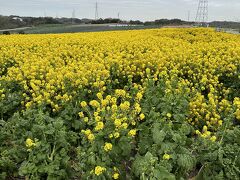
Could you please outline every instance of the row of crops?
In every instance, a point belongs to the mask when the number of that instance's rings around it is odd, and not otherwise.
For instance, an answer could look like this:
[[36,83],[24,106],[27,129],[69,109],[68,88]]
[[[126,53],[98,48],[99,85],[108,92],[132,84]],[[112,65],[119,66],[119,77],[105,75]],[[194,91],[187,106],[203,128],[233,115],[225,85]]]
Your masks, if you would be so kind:
[[220,32],[216,32],[212,29],[192,28],[188,29],[162,29],[130,31],[65,34],[0,36],[0,179],[125,179],[159,180],[164,179],[239,179],[240,173],[240,36]]

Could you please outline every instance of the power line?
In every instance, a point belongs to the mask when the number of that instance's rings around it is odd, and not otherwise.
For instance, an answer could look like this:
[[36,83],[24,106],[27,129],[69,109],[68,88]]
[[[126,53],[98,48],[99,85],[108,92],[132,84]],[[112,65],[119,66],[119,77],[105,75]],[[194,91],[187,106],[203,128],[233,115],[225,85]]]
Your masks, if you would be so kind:
[[195,21],[197,25],[198,25],[202,26],[207,25],[208,17],[208,0],[199,0],[199,2],[197,12]]
[[74,20],[76,16],[75,13],[75,9],[73,9],[72,14],[72,25],[74,22]]
[[95,20],[99,19],[99,18],[98,15],[99,17],[98,12],[98,3],[96,1],[95,10]]
[[120,12],[118,12],[118,19],[120,19]]
[[190,17],[191,11],[188,11],[188,22],[190,22]]
[[46,10],[44,10],[44,17],[46,18],[47,17]]

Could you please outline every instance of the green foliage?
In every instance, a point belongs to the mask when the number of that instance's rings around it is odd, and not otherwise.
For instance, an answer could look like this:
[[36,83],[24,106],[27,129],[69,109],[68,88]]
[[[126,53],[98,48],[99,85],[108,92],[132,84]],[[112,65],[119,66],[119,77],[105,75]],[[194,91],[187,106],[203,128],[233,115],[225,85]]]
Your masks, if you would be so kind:
[[[180,94],[175,92],[165,93],[166,85],[161,81],[156,85],[151,82],[145,94],[145,98],[142,106],[147,115],[146,121],[140,125],[140,131],[138,144],[139,150],[137,157],[133,164],[134,169],[141,167],[139,161],[143,161],[144,168],[135,172],[135,176],[140,176],[141,171],[150,178],[156,178],[153,172],[161,174],[161,171],[166,171],[166,177],[160,175],[157,179],[174,179],[176,174],[176,178],[183,177],[187,177],[187,173],[195,167],[196,163],[196,159],[190,149],[194,139],[187,138],[193,132],[193,128],[187,123],[186,119],[188,112],[188,103],[187,94]],[[146,159],[150,154],[153,164],[147,163],[150,162]],[[171,159],[164,159],[165,154],[169,155]],[[177,87],[177,82],[174,80],[172,86]]]
[[[2,121],[3,126],[0,137],[1,142],[0,149],[1,147],[0,168],[1,172],[4,172],[6,176],[13,174],[27,177],[31,179],[40,179],[46,177],[50,179],[71,177],[71,166],[70,161],[71,157],[71,148],[70,143],[75,143],[77,139],[76,133],[69,131],[67,131],[63,120],[59,118],[55,119],[50,118],[48,115],[40,111],[33,110],[29,110],[22,115],[16,114],[6,122]],[[37,145],[29,149],[24,145],[27,138],[32,138]]]
[[197,178],[200,179],[215,179],[217,176],[217,179],[238,179],[240,175],[240,156],[239,158],[240,153],[239,146],[240,146],[239,139],[240,135],[240,131],[239,127],[234,127],[234,128],[219,132],[218,135],[221,138],[219,142],[211,143],[210,142],[203,139],[199,140],[196,144],[196,151],[199,164],[201,164],[201,171],[199,171]]
[[137,156],[133,164],[133,170],[136,176],[137,175],[142,180],[150,178],[150,179],[155,180],[161,179],[174,180],[175,178],[173,174],[169,173],[167,169],[159,164],[158,163],[158,158],[153,156],[150,152],[147,152],[144,157],[137,155]]
[[[180,94],[173,91],[170,93],[166,93],[166,85],[160,81],[157,85],[151,82],[145,94],[145,98],[142,103],[143,111],[147,114],[146,121],[142,123],[139,127],[138,151],[132,166],[134,175],[135,176],[141,179],[187,179],[195,177],[197,179],[238,179],[240,176],[239,151],[239,145],[240,132],[239,127],[234,127],[231,120],[234,118],[229,116],[224,127],[217,132],[216,136],[218,137],[218,141],[214,142],[208,139],[194,136],[194,127],[188,124],[186,120],[188,116],[188,106],[189,96],[183,88]],[[173,81],[171,85],[175,89],[179,88],[177,81]],[[169,155],[169,159],[164,158],[165,154]],[[162,175],[157,178],[156,174]],[[172,115],[167,117],[167,113]]]
[[23,100],[22,91],[22,86],[18,84],[19,83],[15,81],[13,82],[1,81],[0,84],[0,89],[4,88],[3,93],[4,97],[0,98],[0,118],[2,119],[6,119],[6,120],[11,117],[14,113],[20,111],[21,109],[21,101]]
[[[90,98],[92,94],[83,93],[64,105],[62,109],[58,112],[49,111],[48,107],[43,105],[33,109],[26,110],[14,109],[18,107],[21,102],[21,94],[22,88],[13,82],[8,85],[3,85],[9,89],[4,91],[5,95],[12,98],[11,102],[4,99],[0,101],[2,116],[0,123],[0,179],[18,178],[35,179],[112,179],[113,174],[117,171],[120,175],[120,179],[163,180],[186,179],[238,179],[240,176],[240,127],[233,124],[233,115],[226,116],[224,120],[224,125],[214,134],[218,139],[215,141],[195,135],[195,127],[189,124],[187,120],[189,117],[189,101],[190,95],[181,84],[178,79],[172,78],[172,82],[167,82],[160,80],[159,82],[149,81],[142,101],[141,102],[142,111],[145,115],[145,120],[138,123],[137,130],[137,134],[133,140],[126,135],[127,131],[122,131],[123,136],[118,138],[108,139],[113,130],[112,121],[106,122],[104,130],[96,134],[94,143],[90,143],[81,131],[92,126],[91,121],[88,125],[77,115],[81,108],[78,103],[83,99]],[[106,167],[108,170],[97,176],[94,172],[96,166]],[[113,146],[111,152],[106,152],[103,148],[105,142],[111,142]],[[28,138],[32,140],[33,145],[29,148],[26,141]],[[89,113],[93,113],[94,109],[88,108]]]
[[228,73],[229,72],[224,73],[219,79],[221,83],[223,83],[224,86],[228,88],[231,88],[231,91],[229,97],[230,95],[231,100],[235,99],[234,98],[239,96],[240,92],[240,65],[238,65],[235,73],[231,73],[233,74],[231,76],[227,75],[229,76],[224,75]]

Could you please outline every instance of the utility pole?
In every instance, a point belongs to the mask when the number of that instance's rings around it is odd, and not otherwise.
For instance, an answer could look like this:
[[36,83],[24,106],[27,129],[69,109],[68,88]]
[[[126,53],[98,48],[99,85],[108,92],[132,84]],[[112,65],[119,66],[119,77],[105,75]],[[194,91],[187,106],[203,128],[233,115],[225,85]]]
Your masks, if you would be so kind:
[[190,15],[191,11],[189,9],[188,14],[188,22],[190,22]]
[[74,24],[74,20],[76,16],[75,15],[75,9],[73,9],[72,14],[72,24]]
[[121,22],[120,17],[120,12],[118,12],[118,24],[122,23]]
[[44,16],[46,19],[47,15],[45,9],[44,12]]
[[197,12],[195,21],[198,26],[207,26],[208,16],[208,0],[199,0],[199,2]]
[[99,19],[99,18],[98,15],[99,17],[98,12],[98,3],[96,1],[95,10],[95,20]]

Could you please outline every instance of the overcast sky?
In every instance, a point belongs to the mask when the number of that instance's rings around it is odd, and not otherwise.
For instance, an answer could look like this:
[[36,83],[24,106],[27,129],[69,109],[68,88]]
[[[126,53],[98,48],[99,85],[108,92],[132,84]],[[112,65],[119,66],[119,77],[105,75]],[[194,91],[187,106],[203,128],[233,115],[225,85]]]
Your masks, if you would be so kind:
[[[188,11],[190,11],[190,21],[195,19],[198,3],[199,0],[98,0],[98,7],[99,17],[103,18],[112,17],[117,17],[118,12],[120,12],[120,19],[130,20],[131,19],[135,20],[137,19],[146,21],[147,20],[153,20],[163,18],[179,18],[187,20],[188,16]],[[75,9],[75,13],[77,18],[94,18],[95,14],[95,6],[96,0],[0,0],[0,14],[5,15],[13,15],[30,16],[44,16],[45,13],[48,16],[57,17],[71,17],[72,15],[73,9]],[[240,21],[240,0],[209,0],[209,20],[229,20]]]

